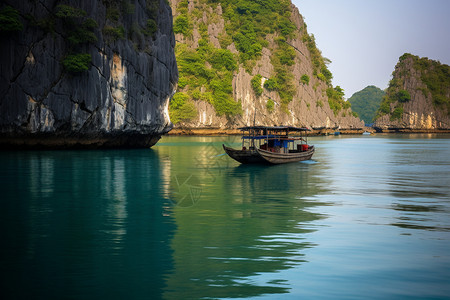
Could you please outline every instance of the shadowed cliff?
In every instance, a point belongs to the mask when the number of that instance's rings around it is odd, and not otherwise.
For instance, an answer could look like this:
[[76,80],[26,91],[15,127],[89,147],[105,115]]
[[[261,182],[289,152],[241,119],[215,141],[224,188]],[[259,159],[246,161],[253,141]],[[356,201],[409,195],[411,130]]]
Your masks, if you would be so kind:
[[58,148],[75,147],[148,147],[154,145],[164,133],[173,128],[168,115],[168,104],[177,86],[178,74],[174,51],[175,41],[172,29],[172,11],[165,0],[111,1],[54,1],[8,1],[0,6],[0,69],[0,146],[19,148],[54,147]]

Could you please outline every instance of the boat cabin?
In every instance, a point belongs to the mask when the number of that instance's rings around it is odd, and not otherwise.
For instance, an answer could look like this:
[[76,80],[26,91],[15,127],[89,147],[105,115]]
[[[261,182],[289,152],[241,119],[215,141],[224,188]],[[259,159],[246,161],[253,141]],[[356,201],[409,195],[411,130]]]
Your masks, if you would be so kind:
[[249,126],[247,127],[238,128],[243,131],[242,144],[242,150],[251,150],[260,149],[276,153],[296,153],[309,150],[309,146],[307,142],[307,137],[306,133],[310,129],[287,126],[277,126],[273,127],[261,126]]

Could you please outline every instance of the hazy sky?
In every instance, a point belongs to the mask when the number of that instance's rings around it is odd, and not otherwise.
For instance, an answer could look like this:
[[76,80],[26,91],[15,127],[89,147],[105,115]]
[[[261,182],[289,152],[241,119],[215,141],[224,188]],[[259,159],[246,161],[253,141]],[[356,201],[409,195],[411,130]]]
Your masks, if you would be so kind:
[[374,85],[382,89],[386,88],[399,57],[406,52],[422,57],[426,57],[450,65],[450,0],[292,0],[304,18],[308,28],[308,32],[314,34],[317,46],[322,52],[323,56],[328,58],[333,62],[328,66],[333,75],[333,85],[339,85],[344,89],[346,98],[369,85]]

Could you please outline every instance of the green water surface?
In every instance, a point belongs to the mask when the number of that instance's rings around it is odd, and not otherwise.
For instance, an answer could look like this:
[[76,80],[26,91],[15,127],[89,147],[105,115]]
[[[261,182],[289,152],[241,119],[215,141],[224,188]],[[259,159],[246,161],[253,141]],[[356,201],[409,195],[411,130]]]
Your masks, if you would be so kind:
[[154,148],[141,150],[0,152],[0,221],[2,232],[0,255],[2,299],[221,299],[228,298],[301,299],[450,299],[450,135],[373,135],[363,136],[313,137],[308,140],[317,147],[311,161],[272,166],[241,165],[223,154],[222,144],[239,147],[239,137],[163,137]]

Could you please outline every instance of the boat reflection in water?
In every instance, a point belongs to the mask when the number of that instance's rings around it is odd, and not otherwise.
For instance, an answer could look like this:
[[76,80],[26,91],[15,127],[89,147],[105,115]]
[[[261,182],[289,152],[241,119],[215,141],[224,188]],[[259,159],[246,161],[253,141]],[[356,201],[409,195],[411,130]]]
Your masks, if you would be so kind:
[[[237,165],[233,163],[216,171],[215,181],[211,180],[211,174],[202,173],[200,169],[194,173],[202,183],[202,193],[199,201],[190,207],[176,206],[173,213],[177,229],[171,242],[173,252],[174,266],[173,273],[167,277],[164,299],[182,299],[253,297],[260,295],[288,293],[292,285],[281,272],[307,262],[303,251],[316,245],[308,241],[308,234],[317,230],[311,222],[318,220],[323,217],[311,209],[323,204],[313,198],[325,186],[313,181],[318,169],[314,163],[297,163],[270,167],[265,165]],[[209,147],[206,143],[197,147],[185,149],[184,155],[189,155],[190,151],[204,152],[201,147]],[[182,158],[172,155],[172,166],[183,165]],[[231,161],[225,157],[216,157],[209,160]],[[174,160],[181,159],[177,164]],[[163,147],[157,147],[160,152]]]

